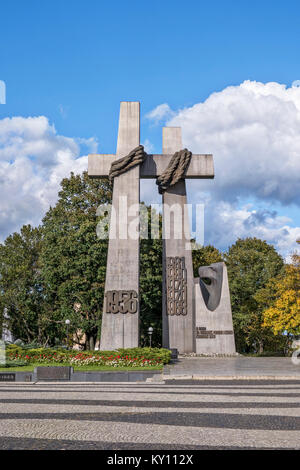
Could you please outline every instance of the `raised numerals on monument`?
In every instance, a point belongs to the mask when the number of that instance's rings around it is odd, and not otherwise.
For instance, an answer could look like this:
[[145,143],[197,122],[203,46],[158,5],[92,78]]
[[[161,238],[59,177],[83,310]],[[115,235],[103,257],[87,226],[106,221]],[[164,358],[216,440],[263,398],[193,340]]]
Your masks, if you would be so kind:
[[166,257],[167,281],[167,315],[187,315],[187,271],[185,265],[185,257]]
[[138,310],[138,296],[137,292],[133,290],[127,291],[123,290],[119,291],[115,290],[105,292],[106,302],[106,313],[111,313],[115,314],[120,313],[124,314],[129,313],[135,314]]

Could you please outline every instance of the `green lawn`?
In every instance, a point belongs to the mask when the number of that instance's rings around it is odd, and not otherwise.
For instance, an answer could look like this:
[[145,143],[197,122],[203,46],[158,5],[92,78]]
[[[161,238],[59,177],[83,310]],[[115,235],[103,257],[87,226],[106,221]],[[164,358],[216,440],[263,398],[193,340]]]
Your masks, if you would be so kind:
[[[156,366],[140,367],[122,367],[102,366],[90,365],[88,366],[72,366],[74,370],[83,371],[136,371],[147,370],[145,371],[152,370],[162,370],[163,366],[161,365]],[[68,366],[71,364],[63,364],[43,363],[45,364],[37,363],[34,363],[24,366],[1,367],[0,368],[0,372],[32,371],[33,371],[35,367],[41,366],[45,367],[50,366],[56,366],[54,367],[63,366]]]

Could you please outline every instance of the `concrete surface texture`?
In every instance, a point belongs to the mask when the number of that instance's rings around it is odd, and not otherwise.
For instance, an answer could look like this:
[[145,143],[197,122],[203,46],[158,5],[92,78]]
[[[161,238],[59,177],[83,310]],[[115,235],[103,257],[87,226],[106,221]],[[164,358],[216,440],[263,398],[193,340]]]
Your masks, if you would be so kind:
[[[209,154],[193,154],[190,164],[185,176],[186,179],[197,179],[205,178],[212,179],[214,175],[213,155]],[[148,154],[147,157],[141,166],[140,173],[140,177],[143,179],[157,178],[162,173],[163,173],[169,164],[173,154]],[[97,154],[90,154],[88,157],[88,172],[90,177],[106,177],[109,173],[112,164],[116,159],[115,154],[107,154],[103,155]]]
[[[186,186],[185,180],[181,180],[173,186],[167,189],[163,194],[163,273],[163,347],[172,348],[176,348],[181,353],[187,353],[195,351],[195,320],[193,304],[193,272],[188,213],[186,209],[187,205]],[[184,258],[186,271],[186,310],[185,314],[169,314],[167,288],[168,276],[167,261],[168,257],[177,258],[175,257]],[[174,153],[182,149],[182,145],[181,128],[175,127],[165,127],[163,130],[163,154],[167,154]],[[176,205],[175,214],[179,209],[179,224],[174,223],[175,217],[172,217],[172,209]],[[170,218],[167,219],[167,211],[171,214]]]
[[[112,291],[135,291],[139,296],[139,236],[135,239],[128,237],[128,226],[136,220],[138,214],[130,215],[126,208],[140,203],[140,169],[138,165],[114,179],[112,207],[114,207],[117,221],[117,234],[112,233],[115,227],[111,224],[110,228],[106,275],[105,292]],[[102,321],[100,350],[110,350],[120,348],[130,348],[137,347],[139,343],[139,301],[136,313],[107,313],[105,297]],[[121,102],[120,108],[119,127],[116,159],[123,157],[139,145],[140,133],[140,102]]]
[[298,377],[300,380],[300,366],[293,363],[290,357],[254,357],[239,356],[235,357],[193,357],[181,358],[174,364],[165,366],[163,373],[164,377],[170,376],[177,377],[181,376],[184,377],[192,376],[199,377],[245,377],[249,376],[256,377]]
[[[196,329],[197,333],[196,340],[196,353],[199,354],[203,353],[232,354],[236,353],[232,317],[230,295],[228,281],[227,268],[225,263],[216,263],[210,267],[200,268],[199,273],[205,277],[213,276],[217,279],[212,279],[212,285],[207,287],[207,300],[205,293],[206,289],[205,284],[201,290],[199,279],[195,279],[195,299],[196,321]],[[220,298],[217,300],[219,287],[221,287]],[[220,276],[220,268],[222,268],[222,276]],[[218,284],[217,277],[219,281],[221,285]]]
[[[36,371],[32,372],[23,372],[19,371],[15,373],[7,372],[9,373],[0,373],[0,383],[5,381],[10,382],[38,382],[42,381],[51,383],[63,381],[64,382],[68,381],[75,382],[141,382],[153,379],[157,376],[158,380],[162,380],[162,372],[161,370],[123,371],[99,371],[71,371],[69,378],[62,379],[56,377],[55,379],[50,380],[49,377],[43,379],[43,378],[37,376]],[[12,376],[11,380],[7,380],[7,375]],[[56,367],[57,370],[60,367]]]
[[2,333],[2,335],[1,340],[5,342],[10,342],[10,343],[14,342],[15,338],[13,337],[12,333],[9,328],[9,320],[10,318],[8,314],[7,308],[4,308],[3,313]]
[[33,385],[9,384],[0,384],[0,449],[52,449],[161,450],[185,450],[208,449],[299,449],[300,413],[300,381],[170,381],[164,384],[40,384]]

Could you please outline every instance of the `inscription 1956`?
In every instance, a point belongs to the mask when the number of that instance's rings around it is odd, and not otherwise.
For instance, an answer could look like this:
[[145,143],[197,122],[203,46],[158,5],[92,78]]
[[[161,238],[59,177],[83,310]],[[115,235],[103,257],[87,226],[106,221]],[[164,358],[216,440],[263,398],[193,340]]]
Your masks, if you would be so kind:
[[167,275],[167,315],[187,315],[187,271],[185,265],[185,257],[167,257],[166,263]]
[[106,302],[106,313],[111,313],[115,314],[120,313],[126,314],[127,313],[136,313],[138,309],[138,296],[136,291],[132,290],[128,291],[122,290],[119,291],[115,290],[105,292]]

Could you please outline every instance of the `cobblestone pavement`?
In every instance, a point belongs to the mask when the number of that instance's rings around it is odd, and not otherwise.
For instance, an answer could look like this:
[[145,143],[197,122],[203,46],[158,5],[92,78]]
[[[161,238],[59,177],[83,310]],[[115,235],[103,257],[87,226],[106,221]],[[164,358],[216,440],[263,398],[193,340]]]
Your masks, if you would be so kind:
[[173,449],[184,450],[195,449],[300,449],[300,381],[295,380],[257,381],[210,380],[203,381],[171,380],[164,383],[110,383],[92,384],[80,383],[0,384],[0,449],[88,449],[125,450],[140,449],[158,450]]

